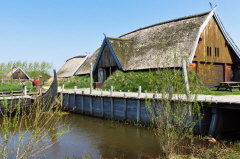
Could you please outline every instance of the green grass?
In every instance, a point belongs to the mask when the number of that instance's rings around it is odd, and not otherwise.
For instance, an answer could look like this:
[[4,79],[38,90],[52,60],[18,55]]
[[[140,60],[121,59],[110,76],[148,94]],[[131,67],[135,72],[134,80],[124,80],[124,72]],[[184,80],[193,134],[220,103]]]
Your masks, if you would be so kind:
[[75,85],[76,86],[78,87],[76,88],[89,88],[90,84],[90,79],[89,75],[84,75],[86,76],[75,76],[70,78],[62,79],[59,80],[59,86],[62,86],[64,83],[65,88],[69,89],[73,89]]
[[202,93],[201,91],[200,94],[209,95],[240,95],[240,90],[237,88],[232,89],[232,92],[228,91],[226,91],[223,89],[222,89],[219,91],[218,92],[216,87],[204,87],[206,88],[202,89]]
[[[0,92],[7,91],[14,91],[21,90],[25,89],[20,85],[20,82],[12,81],[13,82],[0,83]],[[32,88],[32,83],[29,81],[27,81],[26,84],[28,90],[30,91],[34,88]]]

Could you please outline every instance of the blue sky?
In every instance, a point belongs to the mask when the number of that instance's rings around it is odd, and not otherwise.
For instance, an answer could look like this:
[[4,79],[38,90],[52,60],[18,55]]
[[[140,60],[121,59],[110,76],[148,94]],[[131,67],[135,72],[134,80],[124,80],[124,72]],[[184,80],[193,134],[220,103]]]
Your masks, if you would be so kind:
[[[26,61],[44,61],[51,62],[57,70],[62,66],[67,59],[79,55],[90,54],[100,46],[104,37],[103,33],[111,37],[117,37],[131,31],[145,26],[179,17],[210,11],[209,0],[119,0],[0,0],[0,62],[17,61],[17,60]],[[219,5],[216,11],[228,32],[238,46],[240,46],[240,0],[212,0],[211,3]]]

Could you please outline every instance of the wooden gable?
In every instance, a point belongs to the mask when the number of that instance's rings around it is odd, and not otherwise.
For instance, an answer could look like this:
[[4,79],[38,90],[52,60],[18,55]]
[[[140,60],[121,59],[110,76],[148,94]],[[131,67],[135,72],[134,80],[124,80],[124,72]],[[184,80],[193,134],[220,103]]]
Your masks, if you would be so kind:
[[113,56],[110,50],[108,45],[106,43],[104,46],[103,52],[98,63],[98,67],[116,67],[117,65]]
[[209,62],[218,63],[222,63],[233,64],[236,60],[236,56],[233,52],[231,48],[229,47],[228,43],[225,39],[219,27],[216,22],[215,18],[213,17],[212,17],[206,27],[201,34],[198,44],[198,45],[193,61]]
[[201,34],[199,39],[198,44],[193,61],[193,63],[189,65],[189,69],[190,69],[197,72],[202,82],[207,86],[215,86],[219,85],[220,82],[226,81],[230,81],[234,80],[235,77],[234,72],[236,72],[237,68],[237,67],[240,63],[240,61],[236,54],[225,38],[214,16],[210,19],[210,20]]
[[28,79],[28,78],[24,72],[23,72],[19,69],[18,69],[12,74],[12,78],[15,79]]

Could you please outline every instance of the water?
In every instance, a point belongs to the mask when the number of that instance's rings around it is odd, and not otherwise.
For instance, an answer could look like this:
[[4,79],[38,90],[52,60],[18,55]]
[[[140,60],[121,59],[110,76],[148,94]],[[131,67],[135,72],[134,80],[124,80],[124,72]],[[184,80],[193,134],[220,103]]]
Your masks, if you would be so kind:
[[95,118],[84,116],[77,114],[68,114],[67,117],[67,121],[69,121],[70,127],[71,132],[65,135],[52,147],[46,152],[46,158],[57,159],[65,158],[70,156],[76,158],[81,158],[86,155],[95,158],[121,158],[125,159],[142,158],[155,158],[160,155],[159,146],[157,140],[152,131],[144,128],[137,128],[133,126]]

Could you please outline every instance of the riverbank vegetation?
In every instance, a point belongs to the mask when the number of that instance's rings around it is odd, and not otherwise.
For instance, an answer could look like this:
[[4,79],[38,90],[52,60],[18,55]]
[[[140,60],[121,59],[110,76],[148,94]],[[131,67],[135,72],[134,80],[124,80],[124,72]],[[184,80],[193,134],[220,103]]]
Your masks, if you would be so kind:
[[43,103],[36,101],[32,104],[30,100],[20,99],[16,101],[10,101],[4,98],[0,105],[5,109],[1,109],[0,114],[1,115],[0,122],[0,131],[1,129],[0,138],[0,158],[4,159],[13,158],[19,159],[32,158],[43,156],[45,151],[58,141],[60,137],[68,132],[67,125],[62,124],[61,127],[58,123],[62,118],[61,106],[56,103],[50,105],[46,103]]

